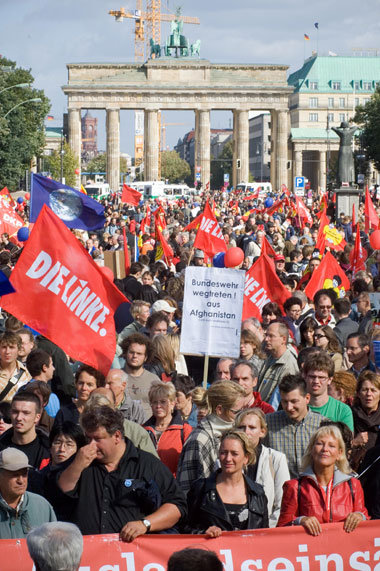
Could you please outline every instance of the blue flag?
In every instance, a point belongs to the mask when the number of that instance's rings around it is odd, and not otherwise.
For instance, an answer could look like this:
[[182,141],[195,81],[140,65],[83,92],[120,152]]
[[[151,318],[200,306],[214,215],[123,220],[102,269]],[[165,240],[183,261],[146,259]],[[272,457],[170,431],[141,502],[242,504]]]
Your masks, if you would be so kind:
[[72,228],[86,230],[94,230],[103,228],[105,223],[104,208],[100,203],[77,190],[61,183],[38,174],[32,174],[31,183],[30,221],[35,223],[44,203],[61,219],[68,228]]
[[0,296],[6,295],[12,293],[16,291],[13,287],[6,275],[0,270]]

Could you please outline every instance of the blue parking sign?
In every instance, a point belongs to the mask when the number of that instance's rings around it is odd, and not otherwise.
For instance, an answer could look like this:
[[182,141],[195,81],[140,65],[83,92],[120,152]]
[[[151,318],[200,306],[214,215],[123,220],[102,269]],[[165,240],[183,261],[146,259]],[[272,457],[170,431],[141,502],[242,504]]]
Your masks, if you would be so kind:
[[304,190],[305,188],[305,177],[301,176],[296,176],[294,180],[294,186],[296,190]]
[[196,172],[195,175],[197,181],[200,181],[201,179],[201,174],[200,172]]

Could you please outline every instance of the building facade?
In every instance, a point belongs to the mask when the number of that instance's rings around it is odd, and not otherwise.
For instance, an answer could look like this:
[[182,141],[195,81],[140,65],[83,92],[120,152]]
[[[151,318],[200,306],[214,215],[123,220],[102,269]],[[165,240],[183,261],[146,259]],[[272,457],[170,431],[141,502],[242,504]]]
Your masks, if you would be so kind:
[[250,180],[259,181],[270,181],[271,140],[271,117],[270,113],[263,113],[251,118],[249,121],[249,164]]
[[349,121],[354,117],[356,108],[367,103],[380,81],[380,56],[321,56],[314,54],[306,60],[301,68],[289,76],[288,83],[295,90],[289,97],[290,123],[290,153],[293,169],[293,176],[306,176],[310,181],[313,188],[326,189],[329,167],[339,148],[339,138],[330,128],[337,127],[344,121]]

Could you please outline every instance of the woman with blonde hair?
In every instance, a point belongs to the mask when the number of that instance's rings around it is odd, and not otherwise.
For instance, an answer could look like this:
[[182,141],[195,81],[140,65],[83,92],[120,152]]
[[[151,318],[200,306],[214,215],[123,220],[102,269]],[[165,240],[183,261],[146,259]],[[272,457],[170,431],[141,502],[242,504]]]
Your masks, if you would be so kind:
[[337,337],[333,330],[330,326],[326,325],[322,325],[315,328],[314,333],[314,345],[320,349],[325,350],[332,359],[334,363],[334,368],[335,372],[340,370],[342,368],[343,358],[341,346]]
[[206,395],[206,402],[211,411],[198,425],[193,431],[183,449],[178,465],[177,480],[183,490],[187,492],[194,481],[198,478],[207,478],[215,469],[221,437],[226,430],[232,429],[236,415],[240,412],[244,402],[244,389],[234,381],[216,381],[208,389]]
[[269,527],[275,527],[279,518],[281,505],[283,484],[290,479],[289,471],[286,457],[283,453],[263,445],[262,441],[266,436],[268,431],[264,413],[260,408],[251,408],[243,411],[235,418],[235,427],[245,433],[249,439],[254,449],[256,457],[256,462],[248,465],[247,472],[248,477],[252,480],[263,486],[268,501]]
[[175,362],[175,369],[178,374],[188,375],[188,371],[185,358],[180,352],[180,336],[175,333],[167,333],[167,337],[171,345],[174,352]]
[[248,466],[255,461],[255,454],[252,444],[247,436],[242,431],[231,430],[224,433],[220,442],[219,456],[220,468],[208,477],[199,479],[192,484],[188,497],[188,520],[190,530],[194,533],[204,533],[209,537],[219,537],[223,531],[256,529],[268,527],[268,518],[267,501],[262,486],[252,481],[245,473]]
[[240,358],[250,362],[256,366],[259,371],[265,359],[265,355],[261,348],[261,343],[257,336],[253,332],[249,330],[244,329],[241,331],[240,346]]
[[298,479],[290,480],[284,484],[282,504],[278,526],[295,525],[302,525],[309,534],[316,536],[322,532],[321,523],[338,522],[343,522],[343,529],[347,532],[351,532],[364,520],[369,517],[364,502],[363,490],[359,481],[351,471],[346,457],[345,446],[340,430],[331,424],[318,429],[311,438],[305,453],[302,464],[303,471]]
[[184,444],[193,429],[188,423],[183,421],[180,412],[175,409],[176,395],[176,390],[174,385],[170,382],[153,381],[149,393],[149,400],[153,415],[143,426],[148,432],[161,460],[171,471],[174,476],[176,475],[178,460]]
[[170,381],[174,372],[176,371],[176,354],[171,341],[167,335],[158,334],[152,338],[153,356],[149,363],[145,364],[144,368],[157,375],[159,379],[165,382]]

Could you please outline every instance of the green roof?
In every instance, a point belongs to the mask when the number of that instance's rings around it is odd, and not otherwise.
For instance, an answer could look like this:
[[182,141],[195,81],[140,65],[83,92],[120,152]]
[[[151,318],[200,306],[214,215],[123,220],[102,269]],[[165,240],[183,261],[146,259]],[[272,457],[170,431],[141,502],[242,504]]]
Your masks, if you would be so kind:
[[[335,94],[344,93],[352,93],[354,90],[354,82],[359,82],[359,89],[355,89],[358,94],[366,93],[371,94],[375,89],[377,82],[380,82],[380,57],[332,56],[321,56],[315,55],[306,60],[301,68],[289,76],[288,80],[288,84],[295,87],[295,92],[322,93],[330,92]],[[333,89],[332,82],[341,82],[341,90]],[[311,82],[317,82],[317,89],[311,89]],[[364,83],[371,83],[371,88],[369,89]]]
[[62,135],[62,128],[58,127],[45,127],[45,137],[48,138],[60,138]]
[[291,135],[292,139],[321,139],[325,140],[328,138],[332,140],[335,139],[339,139],[338,135],[330,129],[329,135],[326,129],[320,128],[291,128]]

